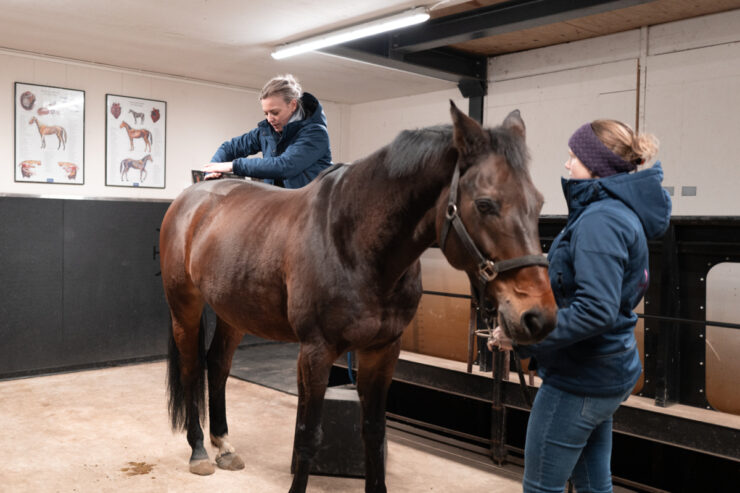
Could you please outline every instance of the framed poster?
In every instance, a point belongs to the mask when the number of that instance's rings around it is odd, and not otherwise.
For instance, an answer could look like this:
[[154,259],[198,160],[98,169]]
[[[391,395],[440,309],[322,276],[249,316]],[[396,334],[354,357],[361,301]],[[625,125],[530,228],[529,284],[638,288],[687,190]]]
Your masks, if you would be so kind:
[[14,154],[15,182],[30,182],[76,184],[80,185],[84,183],[84,113],[85,91],[15,82],[15,139]]
[[166,102],[154,100],[107,94],[106,99],[106,185],[111,186],[165,188],[166,156]]

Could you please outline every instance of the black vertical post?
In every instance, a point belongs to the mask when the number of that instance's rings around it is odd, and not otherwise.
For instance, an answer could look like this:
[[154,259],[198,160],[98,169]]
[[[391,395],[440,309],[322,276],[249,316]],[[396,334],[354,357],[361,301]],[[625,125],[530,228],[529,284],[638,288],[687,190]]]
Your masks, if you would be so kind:
[[482,125],[483,123],[483,114],[484,98],[482,95],[480,96],[469,97],[469,107],[468,116],[475,120]]
[[[678,322],[668,321],[660,321],[657,344],[655,395],[656,406],[665,407],[679,400],[680,368],[680,328]],[[678,256],[676,240],[675,224],[671,224],[663,239],[662,263],[660,298],[662,311],[661,315],[677,319],[680,315]]]
[[505,369],[508,373],[508,368],[504,369],[505,353],[494,349],[493,354],[494,365],[493,372],[493,389],[491,419],[491,459],[499,465],[503,464],[506,458],[505,441],[506,419],[506,410],[503,404],[503,386],[502,382]]
[[484,97],[487,92],[487,83],[485,80],[475,79],[463,79],[458,83],[458,87],[463,97],[469,99],[468,115],[479,123],[483,124],[483,117]]

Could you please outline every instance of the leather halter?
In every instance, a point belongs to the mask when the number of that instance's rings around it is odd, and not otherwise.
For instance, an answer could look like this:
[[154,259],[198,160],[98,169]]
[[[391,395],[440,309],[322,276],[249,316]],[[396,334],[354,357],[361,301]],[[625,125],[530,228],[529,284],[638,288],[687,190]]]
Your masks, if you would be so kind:
[[478,266],[477,276],[479,283],[478,288],[482,291],[486,284],[496,278],[500,273],[524,267],[538,265],[547,267],[549,264],[547,259],[541,255],[528,255],[495,262],[491,259],[484,256],[476,246],[473,240],[467,231],[458,213],[457,198],[459,186],[460,170],[458,161],[455,167],[451,184],[445,222],[443,226],[441,236],[440,248],[443,252],[451,226],[452,226],[471,257],[475,260]]

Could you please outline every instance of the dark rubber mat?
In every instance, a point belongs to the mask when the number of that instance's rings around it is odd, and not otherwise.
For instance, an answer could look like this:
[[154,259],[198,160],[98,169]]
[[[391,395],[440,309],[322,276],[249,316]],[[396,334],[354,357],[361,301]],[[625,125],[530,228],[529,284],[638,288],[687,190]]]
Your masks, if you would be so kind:
[[265,340],[254,336],[246,336],[234,356],[230,373],[233,377],[297,396],[297,360],[299,349],[299,343],[284,343]]

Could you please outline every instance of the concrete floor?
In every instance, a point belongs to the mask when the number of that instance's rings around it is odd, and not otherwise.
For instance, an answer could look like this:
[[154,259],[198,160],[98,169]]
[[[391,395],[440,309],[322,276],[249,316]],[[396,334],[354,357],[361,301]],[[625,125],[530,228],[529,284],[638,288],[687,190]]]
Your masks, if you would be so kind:
[[[184,434],[170,432],[166,407],[164,362],[137,365],[0,382],[0,422],[3,426],[0,442],[0,491],[13,493],[78,492],[244,492],[267,493],[288,491],[291,481],[290,464],[297,397],[232,378],[227,383],[227,407],[231,441],[246,463],[246,469],[234,472],[218,470],[212,476],[200,477],[189,473],[187,461],[190,453]],[[486,459],[439,446],[391,429],[388,438],[387,485],[390,492],[414,492],[487,491],[501,493],[521,492],[520,480],[515,471],[496,467]],[[308,492],[364,492],[364,480],[334,477],[310,476]]]

